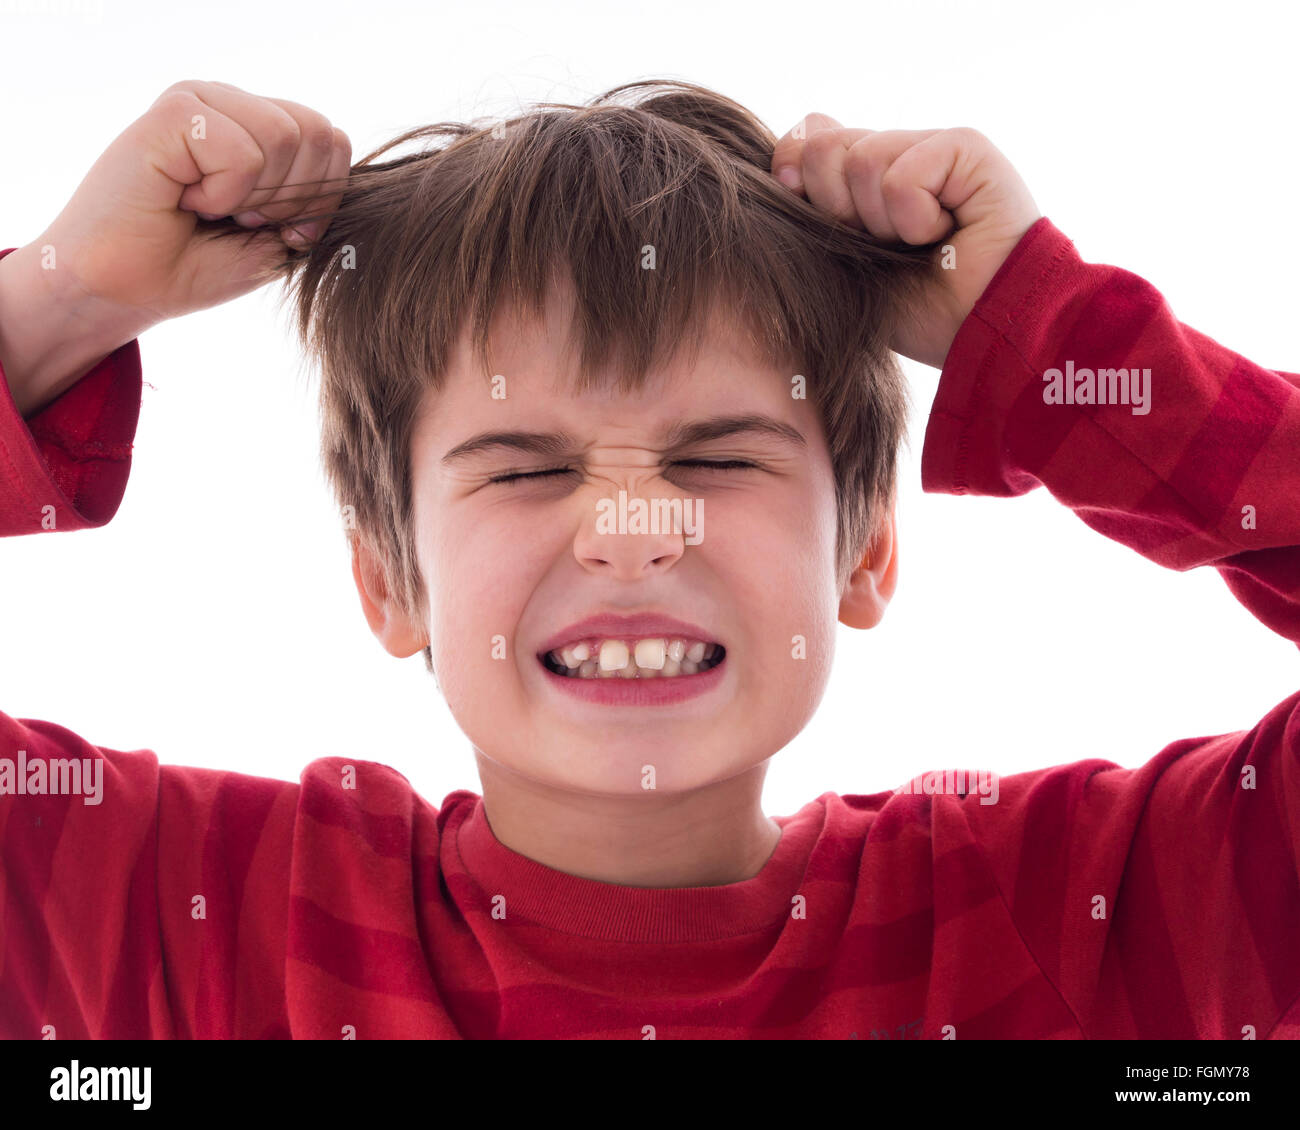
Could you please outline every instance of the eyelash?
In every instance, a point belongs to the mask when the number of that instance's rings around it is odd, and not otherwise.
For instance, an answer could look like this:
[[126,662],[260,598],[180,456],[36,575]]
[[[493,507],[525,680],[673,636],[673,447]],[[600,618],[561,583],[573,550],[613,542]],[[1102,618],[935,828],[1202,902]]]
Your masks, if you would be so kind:
[[[527,473],[513,473],[489,479],[489,483],[502,483],[510,486],[524,479],[533,479],[574,473],[572,468],[554,468],[549,470]],[[718,461],[694,460],[682,460],[674,463],[673,466],[694,465],[698,467],[720,470],[757,468],[757,465],[747,461],[738,460]]]

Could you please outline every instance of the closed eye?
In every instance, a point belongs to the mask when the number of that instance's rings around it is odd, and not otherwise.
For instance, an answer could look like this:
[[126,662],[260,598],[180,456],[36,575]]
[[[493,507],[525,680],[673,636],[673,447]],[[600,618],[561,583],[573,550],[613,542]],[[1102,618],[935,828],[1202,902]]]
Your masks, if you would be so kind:
[[671,465],[678,466],[695,466],[713,469],[736,469],[755,468],[757,465],[747,461],[740,460],[718,461],[696,460],[682,460]]
[[[573,468],[554,468],[536,472],[522,473],[511,473],[489,479],[489,483],[500,483],[511,485],[525,479],[535,479],[577,473]],[[688,466],[718,470],[755,468],[757,465],[747,461],[738,460],[720,461],[694,460],[682,460],[674,462],[671,466]]]

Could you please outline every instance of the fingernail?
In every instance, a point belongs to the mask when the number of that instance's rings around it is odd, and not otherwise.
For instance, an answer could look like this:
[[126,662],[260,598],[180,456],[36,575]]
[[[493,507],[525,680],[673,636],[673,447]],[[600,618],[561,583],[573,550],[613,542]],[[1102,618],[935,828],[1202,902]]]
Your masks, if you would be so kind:
[[236,222],[246,226],[259,226],[267,223],[266,217],[257,211],[248,211],[237,214],[235,217]]
[[785,166],[778,171],[777,176],[779,181],[791,189],[798,189],[802,187],[802,178],[798,170],[793,166]]
[[282,231],[283,237],[286,241],[295,245],[304,245],[314,242],[322,232],[322,224],[318,221],[286,227]]

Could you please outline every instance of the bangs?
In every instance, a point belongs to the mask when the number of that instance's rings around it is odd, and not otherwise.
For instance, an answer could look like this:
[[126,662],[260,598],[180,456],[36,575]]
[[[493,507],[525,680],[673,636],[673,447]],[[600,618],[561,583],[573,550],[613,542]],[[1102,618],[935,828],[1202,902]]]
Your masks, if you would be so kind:
[[[353,172],[340,214],[311,252],[299,286],[300,330],[316,352],[383,362],[388,380],[440,383],[455,341],[467,325],[479,363],[489,371],[489,326],[506,307],[542,316],[547,293],[556,288],[572,292],[579,389],[608,386],[636,392],[652,367],[666,363],[681,349],[698,350],[713,310],[725,310],[759,355],[781,364],[805,363],[830,380],[847,359],[884,349],[899,303],[929,263],[925,249],[887,246],[838,222],[779,184],[768,171],[775,138],[739,106],[662,84],[628,84],[586,108],[544,103],[519,118],[480,126],[441,123],[405,133],[369,156]],[[366,201],[364,229],[348,230],[349,195]],[[644,85],[658,94],[632,107],[619,101]],[[423,143],[415,153],[381,162],[377,158],[410,143]],[[349,270],[339,252],[353,246],[365,269]]]

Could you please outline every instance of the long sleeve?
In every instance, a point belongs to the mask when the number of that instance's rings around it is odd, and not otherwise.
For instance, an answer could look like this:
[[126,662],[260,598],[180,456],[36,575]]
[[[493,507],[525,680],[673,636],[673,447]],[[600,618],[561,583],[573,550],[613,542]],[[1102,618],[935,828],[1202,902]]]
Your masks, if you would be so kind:
[[52,722],[14,718],[0,714],[0,1039],[283,1038],[289,1034],[284,967],[298,785],[226,771],[164,765],[151,750],[122,751],[98,747]]
[[126,753],[98,749],[72,732],[49,722],[14,719],[0,712],[0,753],[5,795],[0,796],[0,1039],[137,1038],[173,1035],[160,942],[158,898],[158,836],[159,766],[152,752]]
[[[1014,497],[1042,484],[1092,528],[1177,571],[1213,564],[1245,607],[1276,632],[1300,644],[1300,375],[1264,369],[1177,321],[1156,289],[1134,274],[1112,266],[1085,263],[1067,238],[1044,217],[1023,237],[959,331],[947,358],[928,424],[922,458],[922,488],[931,492]],[[1128,373],[1129,403],[1048,403],[1054,392],[1095,385],[1117,393],[1125,381],[1088,381],[1111,370]]]
[[107,356],[78,382],[26,421],[19,414],[0,366],[0,536],[49,531],[66,531],[103,526],[115,515],[125,490],[140,406],[142,375],[138,343],[132,340]]
[[[283,991],[287,893],[296,785],[234,773],[161,765],[153,751],[105,749],[52,722],[12,717],[0,711],[0,1038],[72,1038],[263,1037],[288,1035]],[[101,527],[116,514],[128,480],[142,384],[139,350],[134,340],[102,360],[74,385],[26,421],[18,413],[0,368],[0,536]]]
[[[1127,270],[1083,262],[1071,242],[1044,217],[1025,235],[963,324],[947,357],[926,432],[921,479],[927,492],[1013,496],[1043,485],[1092,528],[1173,570],[1213,565],[1245,608],[1275,632],[1300,643],[1300,378],[1252,363],[1177,321],[1156,289]],[[1248,731],[1173,741],[1138,770],[1095,760],[1005,779],[997,805],[943,804],[935,811],[935,856],[973,838],[1031,954],[1090,1036],[1114,1038],[1300,1035],[1300,692],[1281,702]],[[1140,377],[1125,387],[1118,369]]]

